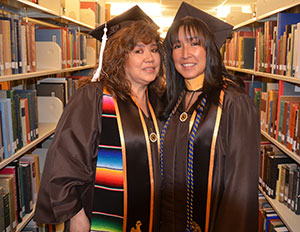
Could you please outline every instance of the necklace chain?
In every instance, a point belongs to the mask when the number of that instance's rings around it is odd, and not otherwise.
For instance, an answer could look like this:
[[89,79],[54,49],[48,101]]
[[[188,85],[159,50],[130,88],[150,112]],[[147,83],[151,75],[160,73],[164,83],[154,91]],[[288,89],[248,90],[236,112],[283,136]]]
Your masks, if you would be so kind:
[[193,98],[195,93],[195,91],[193,91],[190,98],[188,103],[185,108],[186,110],[184,111],[188,111]]

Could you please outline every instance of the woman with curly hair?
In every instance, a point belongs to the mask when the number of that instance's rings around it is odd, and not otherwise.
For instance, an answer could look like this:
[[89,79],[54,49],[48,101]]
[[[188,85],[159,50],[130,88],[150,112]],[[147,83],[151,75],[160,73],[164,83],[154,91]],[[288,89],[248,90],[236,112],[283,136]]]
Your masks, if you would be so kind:
[[58,124],[53,141],[48,152],[43,173],[34,219],[39,223],[50,224],[56,224],[65,223],[66,230],[83,232],[91,230],[96,231],[158,231],[159,223],[159,195],[161,180],[159,169],[158,150],[159,132],[156,115],[160,109],[160,98],[164,87],[162,61],[161,40],[157,26],[137,6],[114,18],[98,28],[91,34],[98,39],[104,34],[103,29],[107,31],[108,38],[104,52],[102,69],[94,75],[93,80],[83,84],[72,97],[66,107]]

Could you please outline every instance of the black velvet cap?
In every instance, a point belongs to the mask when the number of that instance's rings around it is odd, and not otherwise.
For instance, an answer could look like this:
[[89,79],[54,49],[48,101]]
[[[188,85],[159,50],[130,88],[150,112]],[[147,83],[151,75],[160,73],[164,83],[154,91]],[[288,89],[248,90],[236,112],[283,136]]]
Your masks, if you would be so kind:
[[174,19],[174,21],[182,18],[186,16],[189,16],[197,18],[205,22],[208,27],[214,35],[218,48],[220,48],[225,41],[228,36],[230,36],[233,26],[209,14],[199,9],[192,6],[185,2],[182,2],[182,3],[178,10]]
[[[158,29],[159,28],[153,21],[145,12],[141,10],[139,6],[136,5],[125,12],[113,18],[106,22],[107,27],[108,31],[107,32],[107,36],[108,38],[120,29],[131,24],[132,23],[138,20],[145,20],[150,22],[154,24],[157,28]],[[93,36],[93,37],[100,41],[101,41],[104,32],[103,30],[105,26],[105,23],[104,23],[89,33]]]

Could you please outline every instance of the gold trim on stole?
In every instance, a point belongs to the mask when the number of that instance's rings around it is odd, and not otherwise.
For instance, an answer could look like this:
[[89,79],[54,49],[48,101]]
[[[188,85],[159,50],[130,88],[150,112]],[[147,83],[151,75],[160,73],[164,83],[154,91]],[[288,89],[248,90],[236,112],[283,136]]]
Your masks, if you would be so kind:
[[210,211],[212,186],[213,173],[214,165],[215,149],[216,145],[216,141],[219,129],[220,121],[222,113],[222,109],[224,96],[224,92],[225,91],[221,90],[220,95],[220,102],[217,110],[217,114],[215,124],[211,146],[211,148],[209,168],[208,183],[207,198],[206,215],[205,232],[208,232],[209,226]]
[[123,229],[124,232],[126,231],[127,223],[127,208],[128,208],[127,204],[128,198],[127,179],[127,175],[126,156],[126,152],[124,135],[122,125],[119,109],[118,104],[116,99],[112,96],[113,102],[114,102],[117,119],[118,126],[120,137],[121,147],[122,151],[123,167],[123,181],[124,195],[123,193],[124,198],[124,202]]
[[[144,132],[147,148],[148,157],[149,169],[150,176],[151,190],[150,210],[149,227],[149,232],[152,232],[153,228],[153,219],[154,199],[154,182],[153,169],[153,165],[151,149],[150,140],[149,141],[148,131],[144,117],[142,111],[133,95],[132,97],[133,101],[136,105],[138,109]],[[148,97],[148,91],[147,94],[147,102],[149,109],[153,122],[158,137],[158,141],[157,144],[160,144],[159,143],[160,139],[159,138],[158,123],[157,125],[156,117],[153,110]],[[159,149],[159,145],[158,145],[158,149]]]

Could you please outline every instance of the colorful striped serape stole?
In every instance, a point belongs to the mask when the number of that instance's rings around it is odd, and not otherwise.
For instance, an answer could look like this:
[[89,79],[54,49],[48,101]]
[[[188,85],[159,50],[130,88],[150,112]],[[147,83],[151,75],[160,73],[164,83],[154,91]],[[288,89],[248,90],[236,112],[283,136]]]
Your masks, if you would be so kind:
[[96,170],[94,196],[94,202],[91,225],[91,231],[106,231],[115,232],[123,231],[123,217],[124,212],[123,207],[124,203],[123,172],[123,165],[121,144],[115,107],[113,99],[111,95],[105,94],[103,95],[102,118],[102,127],[100,143],[98,147],[98,154]]

